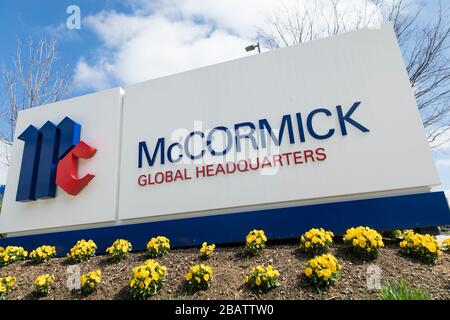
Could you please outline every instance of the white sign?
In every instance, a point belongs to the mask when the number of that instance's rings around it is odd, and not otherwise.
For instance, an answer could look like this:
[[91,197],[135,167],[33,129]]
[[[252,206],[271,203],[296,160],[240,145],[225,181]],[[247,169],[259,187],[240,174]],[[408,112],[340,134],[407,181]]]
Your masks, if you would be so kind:
[[[112,90],[21,112],[16,132],[20,135],[31,123],[39,129],[48,119],[56,124],[67,116],[81,125],[81,139],[98,150],[91,159],[80,159],[79,177],[88,172],[96,175],[76,196],[69,196],[58,186],[55,198],[25,202],[16,201],[24,142],[15,140],[4,205],[0,218],[0,233],[86,225],[129,223],[242,210],[258,207],[285,206],[313,201],[345,200],[349,197],[361,198],[388,193],[407,193],[428,188],[440,183],[433,163],[421,120],[392,27],[386,24],[379,30],[363,30],[266,53],[129,86],[124,89],[123,102],[119,89]],[[60,180],[65,170],[61,168]]]
[[[263,54],[125,87],[120,188],[119,218],[125,219],[295,201],[431,186],[439,183],[417,107],[392,28],[388,25],[377,31],[360,31]],[[233,162],[249,158],[246,149],[273,160],[273,154],[291,154],[291,165],[287,165],[288,159],[283,156],[284,165],[276,164],[275,170],[252,170],[227,174],[220,172],[213,176],[197,175],[198,167],[202,168],[213,160],[224,160],[219,156],[212,156],[207,145],[207,131],[220,125],[230,130],[232,145],[225,158]],[[263,150],[259,120],[266,119],[272,128],[280,129],[285,114],[291,117],[294,144],[290,142],[287,124],[278,150]],[[184,148],[185,135],[195,131],[202,132],[194,135],[192,139],[197,145],[195,155],[204,150],[204,156],[192,164],[185,150],[179,163],[171,163],[167,158],[168,147],[179,140]],[[251,145],[251,139],[239,139],[246,144],[241,153],[236,152],[236,124],[252,123],[258,152]],[[144,142],[151,157],[161,138],[165,138],[165,162],[162,166],[159,153],[152,167],[144,155],[139,169],[139,142]],[[187,170],[190,180],[156,184],[157,173],[167,171],[175,173],[177,169]],[[297,114],[301,114],[304,138],[300,138]],[[147,185],[140,186],[137,179],[142,175],[147,175]],[[214,138],[225,136],[229,133],[223,130],[214,134]],[[349,118],[340,123],[356,103],[356,108]],[[175,158],[181,149],[179,145],[172,148]],[[295,151],[300,158],[298,164],[293,164]],[[251,126],[242,126],[242,130],[251,131]],[[327,157],[317,155],[318,149]],[[214,149],[220,151],[224,149],[223,145]],[[308,118],[312,124],[308,131]],[[306,154],[311,149],[314,156]],[[217,165],[211,169],[216,173]]]

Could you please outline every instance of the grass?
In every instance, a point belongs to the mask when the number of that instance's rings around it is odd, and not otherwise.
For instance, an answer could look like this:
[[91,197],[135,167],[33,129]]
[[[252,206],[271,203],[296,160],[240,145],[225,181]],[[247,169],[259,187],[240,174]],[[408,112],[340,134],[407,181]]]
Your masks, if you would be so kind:
[[400,280],[393,282],[388,283],[381,288],[379,295],[382,300],[431,300],[432,298],[427,292],[410,284],[407,280],[401,278]]

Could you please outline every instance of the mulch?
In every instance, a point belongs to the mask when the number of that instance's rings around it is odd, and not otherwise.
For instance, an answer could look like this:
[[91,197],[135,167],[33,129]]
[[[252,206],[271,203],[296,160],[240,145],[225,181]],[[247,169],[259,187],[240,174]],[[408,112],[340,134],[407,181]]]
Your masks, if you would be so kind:
[[[270,244],[260,257],[249,257],[243,254],[243,246],[218,247],[211,258],[205,262],[214,269],[214,278],[211,285],[207,290],[194,293],[187,291],[184,285],[184,278],[190,266],[204,262],[199,257],[198,248],[178,249],[171,250],[169,254],[156,260],[169,269],[165,284],[152,299],[301,299],[378,299],[378,290],[368,290],[367,277],[371,275],[371,269],[375,265],[381,269],[381,284],[404,278],[417,287],[424,289],[435,299],[450,299],[450,251],[443,254],[434,265],[426,264],[409,258],[399,253],[398,244],[392,243],[383,248],[376,260],[368,261],[353,257],[347,247],[341,243],[334,244],[330,252],[337,257],[342,266],[340,277],[332,287],[321,291],[309,285],[303,274],[306,263],[311,257],[299,251],[297,245],[292,243]],[[82,273],[98,269],[102,270],[102,282],[95,292],[87,296],[82,295],[77,291],[72,291],[68,289],[74,266],[69,263],[66,258],[56,258],[45,264],[34,264],[29,261],[19,262],[0,268],[0,277],[14,275],[17,279],[16,288],[8,295],[10,299],[130,299],[127,286],[134,266],[141,264],[147,259],[145,252],[137,252],[129,255],[125,260],[114,262],[106,255],[98,256],[77,265]],[[243,278],[252,266],[273,264],[280,272],[280,285],[267,293],[261,294],[250,291],[243,283]],[[45,273],[55,274],[56,279],[48,296],[39,298],[33,294],[34,282],[37,276]]]

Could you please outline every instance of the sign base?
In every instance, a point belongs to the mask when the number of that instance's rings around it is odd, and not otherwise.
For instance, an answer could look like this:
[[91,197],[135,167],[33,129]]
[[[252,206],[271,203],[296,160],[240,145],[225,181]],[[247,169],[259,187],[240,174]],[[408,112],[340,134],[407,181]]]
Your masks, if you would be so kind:
[[134,251],[145,250],[148,240],[153,236],[164,235],[170,239],[172,248],[199,246],[205,241],[218,244],[235,243],[243,243],[248,232],[253,229],[263,229],[269,240],[296,238],[312,227],[321,227],[332,231],[336,234],[343,234],[347,228],[363,225],[379,230],[409,229],[413,228],[446,225],[450,224],[450,211],[444,192],[431,192],[408,195],[378,198],[282,208],[199,217],[125,225],[15,237],[0,239],[0,246],[14,245],[23,247],[29,251],[41,245],[53,245],[57,247],[57,256],[64,256],[79,239],[92,239],[98,246],[97,254],[102,254],[116,239],[121,238],[131,241]]

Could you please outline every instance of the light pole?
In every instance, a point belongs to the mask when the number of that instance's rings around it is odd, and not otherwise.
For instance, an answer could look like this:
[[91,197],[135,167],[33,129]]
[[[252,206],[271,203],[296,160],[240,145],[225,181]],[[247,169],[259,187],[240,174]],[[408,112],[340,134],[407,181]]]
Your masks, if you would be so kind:
[[245,49],[247,52],[255,50],[257,47],[258,49],[258,53],[261,53],[260,47],[260,43],[258,41],[257,44],[253,44],[246,47]]

